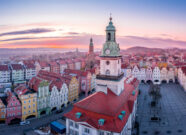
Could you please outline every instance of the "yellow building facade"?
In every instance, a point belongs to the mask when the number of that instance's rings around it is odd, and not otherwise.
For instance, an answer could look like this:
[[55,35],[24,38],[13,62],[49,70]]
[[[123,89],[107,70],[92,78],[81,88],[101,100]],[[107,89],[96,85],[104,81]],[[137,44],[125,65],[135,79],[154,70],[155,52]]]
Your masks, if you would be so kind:
[[72,77],[69,84],[68,98],[68,102],[72,103],[73,101],[78,99],[79,97],[79,83],[77,79],[75,78],[77,77]]
[[37,93],[30,91],[29,91],[24,94],[19,96],[19,98],[22,104],[22,121],[26,120],[27,118],[36,117],[37,117]]

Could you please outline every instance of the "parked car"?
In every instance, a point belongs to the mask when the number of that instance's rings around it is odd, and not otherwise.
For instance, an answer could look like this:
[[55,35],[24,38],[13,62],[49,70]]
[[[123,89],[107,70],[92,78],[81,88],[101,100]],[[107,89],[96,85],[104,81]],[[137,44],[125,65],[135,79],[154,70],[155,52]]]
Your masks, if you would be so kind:
[[20,125],[29,125],[30,123],[30,121],[24,121],[20,122]]
[[56,113],[57,114],[62,113],[63,112],[62,108],[61,110],[57,110]]

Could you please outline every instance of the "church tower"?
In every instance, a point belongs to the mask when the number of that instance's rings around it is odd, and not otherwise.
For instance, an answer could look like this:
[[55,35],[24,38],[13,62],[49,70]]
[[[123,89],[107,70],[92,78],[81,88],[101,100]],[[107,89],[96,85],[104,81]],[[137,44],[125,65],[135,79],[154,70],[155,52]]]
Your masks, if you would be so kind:
[[102,91],[106,93],[107,93],[107,88],[109,88],[117,95],[119,95],[124,89],[124,75],[122,71],[121,73],[121,60],[119,44],[116,43],[116,39],[115,36],[116,30],[114,25],[113,24],[112,19],[110,16],[110,21],[108,26],[106,28],[106,41],[103,45],[103,46],[100,57],[100,72],[98,76],[97,74],[96,81],[96,90],[98,91]]
[[94,53],[94,52],[93,39],[91,37],[89,47],[89,53]]
[[94,47],[93,43],[93,39],[91,37],[90,39],[89,48],[89,52],[87,53],[86,64],[86,68],[88,69],[92,69],[94,67],[95,61]]

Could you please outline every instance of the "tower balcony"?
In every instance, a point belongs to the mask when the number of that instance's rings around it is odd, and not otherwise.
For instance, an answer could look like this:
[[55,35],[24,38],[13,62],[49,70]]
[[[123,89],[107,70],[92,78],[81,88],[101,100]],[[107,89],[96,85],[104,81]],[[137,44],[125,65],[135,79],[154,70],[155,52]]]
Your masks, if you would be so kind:
[[103,75],[98,74],[96,77],[96,79],[105,80],[119,81],[119,80],[123,78],[124,74],[123,71],[121,74],[117,76]]

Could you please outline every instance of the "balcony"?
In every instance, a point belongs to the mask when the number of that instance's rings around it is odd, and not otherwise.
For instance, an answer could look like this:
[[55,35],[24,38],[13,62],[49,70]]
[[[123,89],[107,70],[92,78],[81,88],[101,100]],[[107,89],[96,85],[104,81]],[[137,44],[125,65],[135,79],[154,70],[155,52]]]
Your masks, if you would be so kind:
[[96,79],[105,80],[109,80],[118,81],[123,78],[124,74],[125,73],[122,73],[118,76],[112,76],[104,75],[100,75],[100,74],[96,76]]

